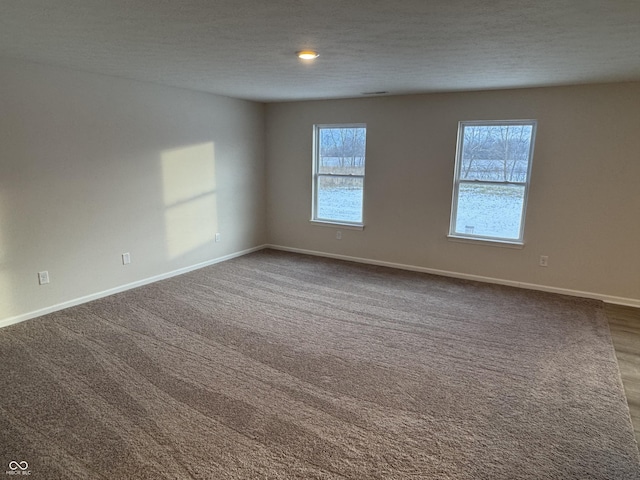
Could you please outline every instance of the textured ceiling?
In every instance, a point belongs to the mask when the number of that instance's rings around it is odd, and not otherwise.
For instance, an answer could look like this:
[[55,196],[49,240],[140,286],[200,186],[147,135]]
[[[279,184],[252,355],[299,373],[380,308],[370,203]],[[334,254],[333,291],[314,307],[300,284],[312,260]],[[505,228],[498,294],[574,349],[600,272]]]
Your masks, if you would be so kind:
[[[260,101],[357,97],[364,92],[387,91],[391,94],[487,89],[640,80],[640,0],[269,0],[0,0],[0,52],[1,56]],[[304,48],[317,49],[321,55],[312,65],[298,60],[293,53]]]

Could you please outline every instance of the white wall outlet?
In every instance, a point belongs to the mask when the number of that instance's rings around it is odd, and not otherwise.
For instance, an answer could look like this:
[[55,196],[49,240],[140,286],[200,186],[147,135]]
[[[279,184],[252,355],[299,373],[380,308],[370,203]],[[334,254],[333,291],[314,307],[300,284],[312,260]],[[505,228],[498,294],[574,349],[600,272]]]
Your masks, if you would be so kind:
[[215,236],[215,242],[220,242],[221,240],[221,235],[220,233],[216,233]]
[[130,253],[123,253],[122,256],[122,261],[123,265],[127,265],[131,263],[131,260]]
[[40,285],[42,285],[50,283],[50,280],[48,271],[41,271],[43,272],[38,272],[38,280]]
[[539,266],[543,267],[547,267],[548,265],[548,256],[544,255],[541,255],[539,259]]
[[337,232],[336,230],[336,239],[341,240],[342,238],[342,233],[339,229]]

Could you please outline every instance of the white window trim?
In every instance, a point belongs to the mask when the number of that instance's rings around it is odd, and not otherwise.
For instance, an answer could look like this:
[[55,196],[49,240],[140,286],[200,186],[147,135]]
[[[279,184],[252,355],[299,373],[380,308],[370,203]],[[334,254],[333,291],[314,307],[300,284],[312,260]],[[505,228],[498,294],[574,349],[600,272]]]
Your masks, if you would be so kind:
[[[366,155],[365,158],[365,174],[361,175],[346,175],[324,174],[318,173],[319,153],[320,146],[319,137],[319,130],[326,128],[362,128],[367,129],[366,123],[340,123],[338,124],[315,124],[313,127],[313,157],[312,161],[313,165],[312,170],[312,210],[310,222],[318,225],[337,226],[361,230],[365,227],[364,195],[366,168]],[[341,176],[347,178],[362,178],[363,188],[363,197],[362,218],[362,222],[351,222],[317,217],[318,206],[317,203],[317,191],[318,179],[323,176],[332,177]]]
[[[472,243],[483,243],[514,248],[522,248],[524,244],[524,232],[529,189],[537,126],[537,119],[525,119],[523,120],[496,120],[460,121],[458,127],[453,190],[449,232],[447,236],[451,241],[468,241]],[[504,125],[532,125],[531,141],[529,151],[526,182],[494,182],[478,180],[471,181],[467,180],[460,180],[461,159],[464,136],[463,131],[465,126],[475,126]],[[458,195],[460,183],[485,183],[502,184],[525,185],[519,235],[518,239],[478,235],[455,232],[457,220],[458,202]]]
[[517,249],[521,249],[524,248],[524,243],[511,240],[502,240],[491,237],[471,237],[447,234],[449,241],[461,243],[473,244],[485,246],[501,247]]
[[310,222],[316,226],[325,227],[339,227],[343,229],[352,230],[363,230],[365,226],[364,224],[343,223],[335,221],[317,220],[311,219]]

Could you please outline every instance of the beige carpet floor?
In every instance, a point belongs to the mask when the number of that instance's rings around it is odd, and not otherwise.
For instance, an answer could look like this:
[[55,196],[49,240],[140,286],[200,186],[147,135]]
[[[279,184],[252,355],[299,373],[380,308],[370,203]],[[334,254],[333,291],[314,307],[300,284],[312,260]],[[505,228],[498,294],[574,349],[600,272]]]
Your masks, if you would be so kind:
[[640,479],[638,454],[602,303],[594,301],[266,250],[0,330],[0,475],[19,470],[27,461],[33,479]]

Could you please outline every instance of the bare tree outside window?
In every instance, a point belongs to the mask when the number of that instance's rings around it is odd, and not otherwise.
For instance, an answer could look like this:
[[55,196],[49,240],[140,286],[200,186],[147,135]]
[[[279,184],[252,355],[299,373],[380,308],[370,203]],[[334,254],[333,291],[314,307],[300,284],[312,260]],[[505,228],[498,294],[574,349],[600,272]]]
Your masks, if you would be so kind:
[[317,125],[315,129],[314,160],[314,184],[313,213],[312,220],[361,225],[363,218],[363,198],[366,150],[366,126],[361,124],[355,125]]
[[450,235],[520,242],[523,242],[524,219],[536,125],[535,120],[534,121],[460,122]]

